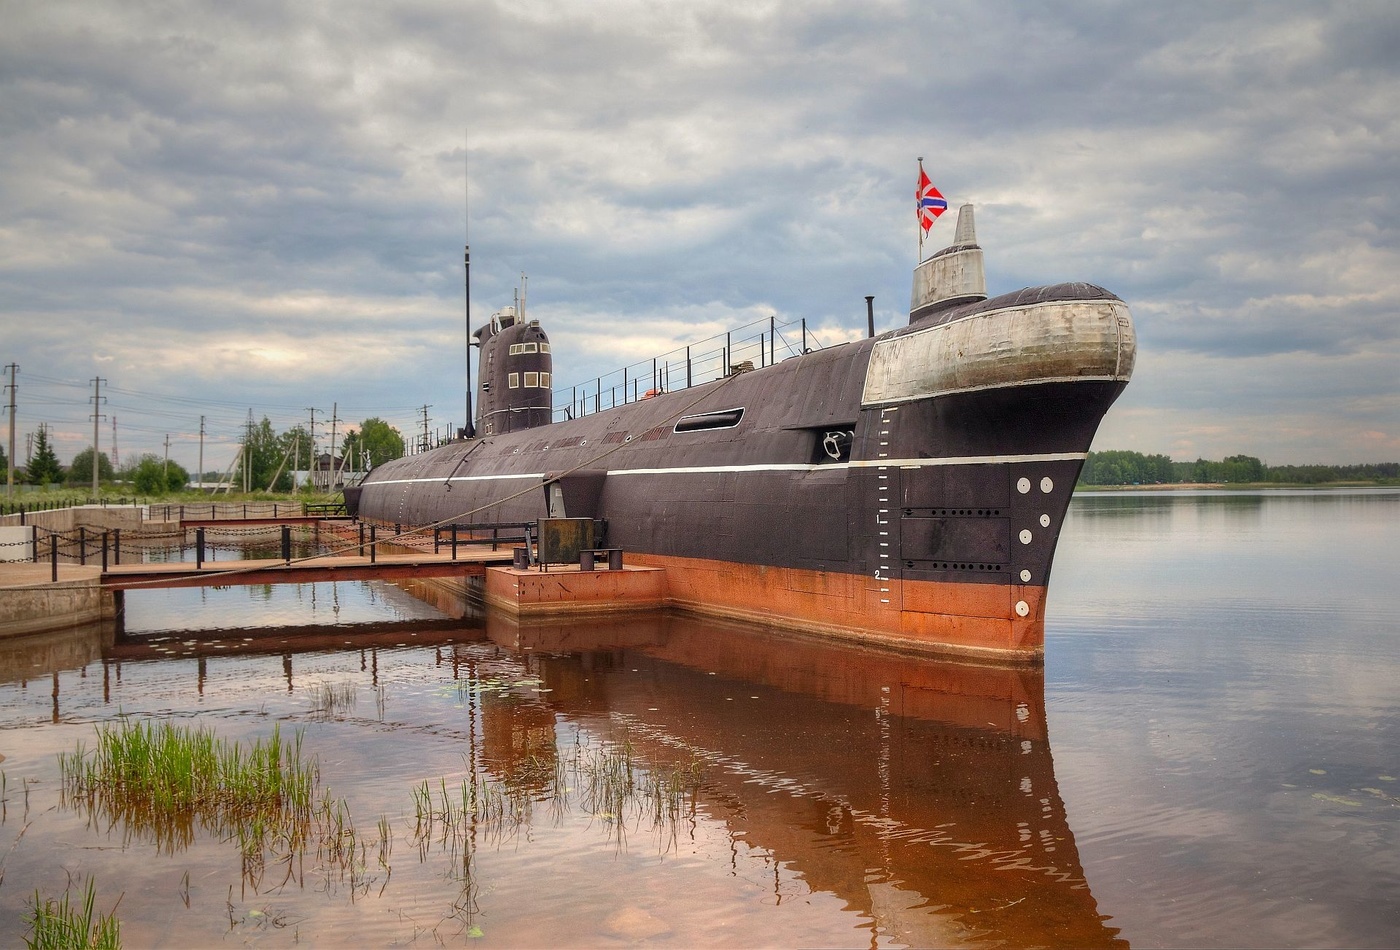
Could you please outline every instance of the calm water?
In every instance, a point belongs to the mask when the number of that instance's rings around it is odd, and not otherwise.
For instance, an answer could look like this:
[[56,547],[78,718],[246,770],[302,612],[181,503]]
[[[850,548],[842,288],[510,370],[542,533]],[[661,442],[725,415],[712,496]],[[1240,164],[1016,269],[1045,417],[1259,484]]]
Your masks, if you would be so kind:
[[[460,603],[436,596],[436,608],[392,588],[350,585],[129,595],[129,632],[118,640],[96,629],[0,649],[0,751],[6,783],[0,837],[0,946],[22,941],[26,900],[93,877],[101,908],[117,900],[127,945],[254,944],[730,945],[1383,946],[1400,942],[1399,632],[1390,607],[1400,525],[1400,492],[1104,495],[1076,498],[1056,561],[1044,676],[896,658],[664,615],[532,629],[472,618]],[[92,740],[95,724],[123,716],[201,723],[234,740],[301,728],[326,792],[345,801],[359,835],[359,859],[338,861],[325,841],[250,867],[233,843],[200,833],[172,848],[145,831],[62,802],[54,754]],[[414,788],[459,792],[468,778],[501,808],[474,825],[421,827]],[[615,774],[625,751],[636,783],[629,792],[598,777]]]
[[1050,738],[1069,820],[1098,903],[1131,942],[1143,945],[1394,946],[1400,939],[1400,631],[1395,605],[1400,534],[1400,492],[1357,492],[1112,494],[1076,498],[1056,561],[1049,613],[1046,678]]

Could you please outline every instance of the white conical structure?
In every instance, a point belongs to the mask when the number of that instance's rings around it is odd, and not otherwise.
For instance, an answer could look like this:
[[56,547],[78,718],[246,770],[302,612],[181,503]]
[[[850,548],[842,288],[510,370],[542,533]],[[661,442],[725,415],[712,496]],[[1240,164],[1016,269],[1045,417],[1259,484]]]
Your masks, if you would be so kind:
[[953,246],[976,245],[976,239],[973,208],[971,202],[960,206],[954,237]]
[[914,273],[910,312],[910,323],[957,305],[987,299],[982,249],[976,243],[973,207],[970,203],[961,206],[952,244],[919,264]]

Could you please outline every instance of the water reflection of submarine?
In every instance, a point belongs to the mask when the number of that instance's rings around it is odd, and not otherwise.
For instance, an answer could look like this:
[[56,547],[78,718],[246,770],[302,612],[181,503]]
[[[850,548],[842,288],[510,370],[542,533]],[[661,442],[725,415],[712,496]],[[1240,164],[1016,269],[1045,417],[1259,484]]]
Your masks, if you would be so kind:
[[1036,671],[962,666],[761,634],[683,617],[660,615],[601,624],[593,629],[487,623],[492,640],[528,650],[530,668],[542,681],[537,700],[483,703],[486,760],[500,769],[556,740],[556,717],[563,716],[595,734],[625,734],[642,759],[666,764],[694,754],[707,764],[700,809],[745,847],[771,855],[779,899],[784,885],[833,894],[873,920],[881,936],[917,945],[997,941],[1019,946],[1054,940],[1078,946],[1120,945],[1114,929],[1105,925],[1085,880],[1057,786],[1045,730],[1042,675]]

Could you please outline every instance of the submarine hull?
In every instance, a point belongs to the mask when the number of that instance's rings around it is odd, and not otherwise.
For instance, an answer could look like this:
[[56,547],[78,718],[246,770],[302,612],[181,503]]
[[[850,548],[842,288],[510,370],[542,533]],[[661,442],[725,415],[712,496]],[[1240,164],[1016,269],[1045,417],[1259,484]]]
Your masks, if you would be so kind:
[[356,500],[359,516],[402,525],[511,523],[553,515],[606,519],[609,545],[625,548],[629,562],[665,567],[672,603],[686,609],[906,649],[1009,662],[1041,662],[1046,594],[1055,548],[1074,486],[1098,424],[1130,376],[1136,347],[1127,308],[1118,298],[1092,285],[1066,283],[968,304],[881,336],[787,359],[768,367],[567,421],[457,443],[385,464],[369,474]]

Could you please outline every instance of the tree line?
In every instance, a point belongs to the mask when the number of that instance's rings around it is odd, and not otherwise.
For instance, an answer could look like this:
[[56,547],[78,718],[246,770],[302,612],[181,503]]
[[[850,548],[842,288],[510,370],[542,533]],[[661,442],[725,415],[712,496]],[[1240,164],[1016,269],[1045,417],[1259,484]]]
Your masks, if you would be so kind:
[[[252,426],[245,436],[245,449],[233,469],[232,481],[237,485],[248,484],[255,491],[290,492],[293,488],[293,471],[312,469],[312,442],[306,427],[299,425],[277,434],[265,416],[258,425]],[[343,460],[346,471],[364,471],[405,454],[405,444],[400,431],[376,416],[361,422],[360,427],[347,429],[341,445],[337,446],[337,456]]]
[[[290,492],[293,488],[293,470],[308,470],[313,465],[311,442],[304,426],[297,426],[280,433],[276,432],[267,417],[246,430],[242,448],[229,472],[205,472],[202,481],[222,481],[227,473],[234,485],[249,484],[254,491]],[[125,483],[141,494],[162,494],[183,490],[192,480],[189,472],[177,463],[150,452],[127,460],[120,468],[114,468],[106,452],[97,454],[99,484]],[[75,455],[69,466],[62,465],[43,426],[36,431],[28,463],[16,467],[17,482],[39,486],[62,484],[78,488],[92,485],[93,449],[90,445]],[[403,455],[406,446],[399,430],[374,416],[346,432],[343,443],[336,448],[338,456],[346,460],[345,469],[360,472]],[[8,466],[4,449],[0,446],[0,473]]]
[[1252,456],[1235,455],[1219,460],[1174,461],[1165,455],[1151,455],[1132,451],[1112,450],[1089,453],[1079,479],[1081,485],[1098,486],[1206,483],[1265,483],[1314,485],[1341,482],[1369,482],[1381,484],[1400,482],[1400,462],[1351,465],[1289,465],[1271,466]]

